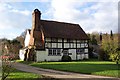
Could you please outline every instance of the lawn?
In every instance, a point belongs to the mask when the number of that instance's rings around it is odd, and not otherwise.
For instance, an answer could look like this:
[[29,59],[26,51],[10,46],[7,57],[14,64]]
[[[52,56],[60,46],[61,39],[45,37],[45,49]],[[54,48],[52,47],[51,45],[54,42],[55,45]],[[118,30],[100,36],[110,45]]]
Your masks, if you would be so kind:
[[81,73],[86,74],[100,75],[105,76],[117,77],[119,76],[120,78],[120,75],[117,74],[120,73],[120,68],[118,71],[118,64],[117,66],[114,62],[104,61],[80,61],[78,62],[46,62],[32,63],[30,61],[29,65],[42,68],[52,69],[66,71]]
[[15,69],[11,74],[10,72],[10,74],[7,78],[6,80],[39,80],[37,79],[42,78],[42,76],[37,74],[30,73],[21,71]]

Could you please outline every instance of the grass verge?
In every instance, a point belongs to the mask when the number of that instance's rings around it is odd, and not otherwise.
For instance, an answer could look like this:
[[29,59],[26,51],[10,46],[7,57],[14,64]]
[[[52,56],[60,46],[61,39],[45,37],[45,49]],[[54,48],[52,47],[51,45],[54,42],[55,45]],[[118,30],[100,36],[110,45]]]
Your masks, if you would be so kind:
[[42,78],[42,76],[40,75],[31,73],[25,72],[18,70],[15,69],[14,71],[10,73],[10,74],[7,78],[6,80],[39,80],[37,79]]

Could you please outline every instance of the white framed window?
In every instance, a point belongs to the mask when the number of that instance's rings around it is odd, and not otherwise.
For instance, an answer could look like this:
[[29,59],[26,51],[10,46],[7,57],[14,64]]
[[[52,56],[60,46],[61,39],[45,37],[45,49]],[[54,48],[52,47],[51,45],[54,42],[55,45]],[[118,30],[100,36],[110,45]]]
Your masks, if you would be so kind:
[[48,53],[50,54],[48,55],[52,55],[52,49],[49,49]]
[[56,49],[53,49],[53,55],[56,55]]
[[49,49],[48,52],[48,56],[60,56],[61,54],[61,49]]
[[59,49],[57,49],[57,55],[61,55],[61,50]]

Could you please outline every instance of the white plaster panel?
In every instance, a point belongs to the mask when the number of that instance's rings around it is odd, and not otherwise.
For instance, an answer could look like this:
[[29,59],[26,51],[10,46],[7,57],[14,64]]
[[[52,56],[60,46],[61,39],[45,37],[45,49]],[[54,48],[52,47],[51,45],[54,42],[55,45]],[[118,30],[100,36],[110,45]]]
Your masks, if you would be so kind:
[[88,54],[84,54],[84,58],[87,59],[89,58]]
[[77,42],[77,48],[80,48],[80,43],[78,44]]
[[58,42],[62,42],[62,39],[58,39]]
[[24,60],[25,56],[24,57],[25,51],[24,49],[20,49],[19,52],[19,56],[20,60]]
[[81,48],[84,48],[84,43],[82,43],[81,46]]
[[62,48],[62,43],[58,43],[58,48]]
[[74,48],[76,48],[76,43],[74,43]]
[[25,45],[25,47],[29,45],[30,37],[29,31],[27,29],[27,31],[24,43]]
[[69,49],[69,53],[71,53],[73,54],[69,56],[73,59],[71,60],[76,60],[76,49]]
[[52,43],[52,48],[56,48],[56,43]]
[[50,42],[52,40],[49,38],[45,38],[47,39],[45,40]]
[[60,61],[62,57],[62,55],[60,56],[48,56],[48,49],[45,50],[47,51],[36,51],[37,61],[37,62],[42,61]]
[[88,53],[88,49],[85,49],[85,53]]
[[36,62],[43,61],[47,60],[48,52],[48,50],[44,51],[36,51],[36,61],[38,61]]
[[77,55],[77,60],[81,60],[84,59],[84,54],[81,54]]
[[64,39],[64,42],[67,42],[67,39]]
[[64,43],[64,48],[69,48],[69,43]]

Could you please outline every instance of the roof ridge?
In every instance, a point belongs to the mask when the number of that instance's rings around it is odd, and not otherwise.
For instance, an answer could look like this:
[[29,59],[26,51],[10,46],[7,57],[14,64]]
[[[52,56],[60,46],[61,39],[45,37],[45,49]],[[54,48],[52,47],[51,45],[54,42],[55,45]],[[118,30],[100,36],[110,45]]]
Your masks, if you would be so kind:
[[66,24],[76,25],[80,25],[78,24],[76,24],[67,22],[63,22],[51,20],[40,20],[42,21],[53,22]]

